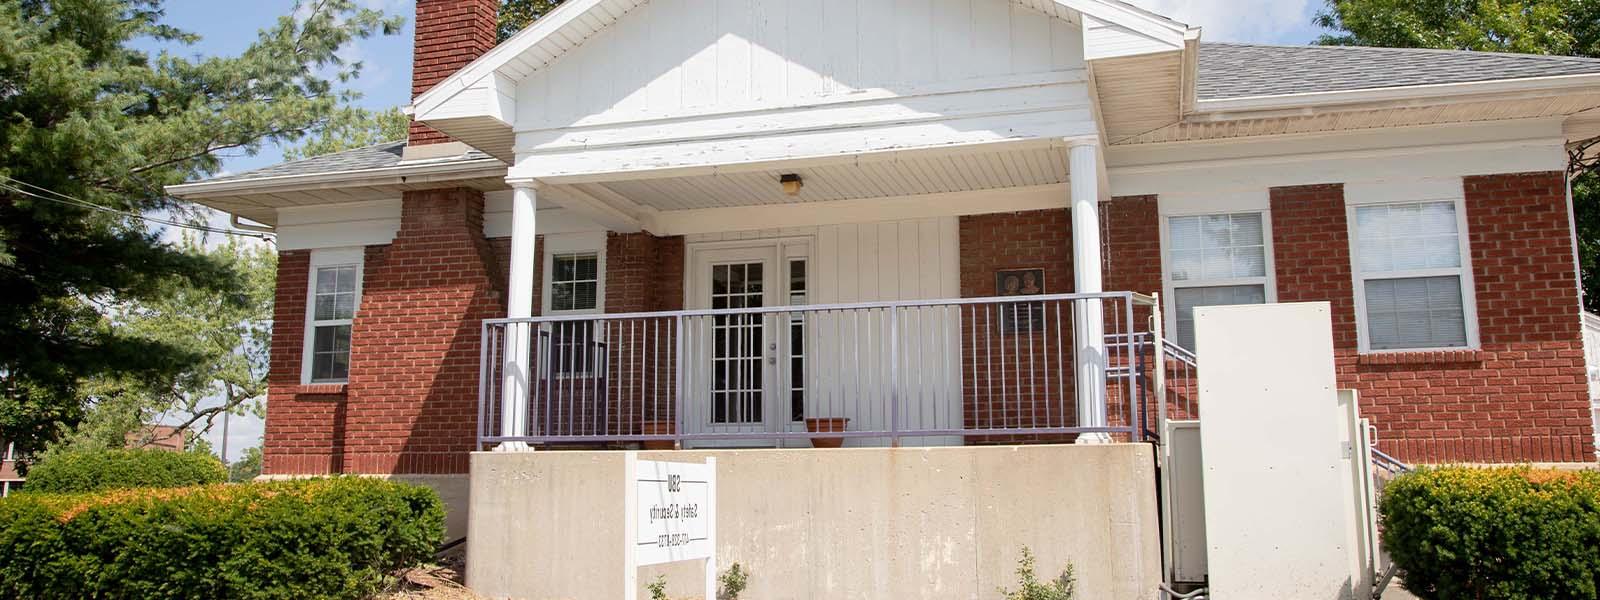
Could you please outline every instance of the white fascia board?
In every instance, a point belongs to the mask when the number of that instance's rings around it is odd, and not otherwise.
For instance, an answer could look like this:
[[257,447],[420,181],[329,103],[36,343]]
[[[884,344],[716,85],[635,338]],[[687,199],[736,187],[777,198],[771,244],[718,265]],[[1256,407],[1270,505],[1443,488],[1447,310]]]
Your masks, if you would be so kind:
[[532,178],[556,185],[622,179],[658,178],[760,170],[775,167],[799,167],[814,163],[835,164],[891,160],[901,152],[954,152],[991,147],[995,144],[1059,144],[1061,139],[1095,135],[1097,131],[1088,107],[1015,114],[1002,114],[950,120],[798,132],[786,134],[601,148],[572,148],[559,151],[519,154],[510,178]]
[[503,162],[493,158],[460,161],[423,161],[380,168],[351,170],[302,175],[288,175],[172,185],[165,188],[168,194],[182,199],[201,199],[210,197],[298,190],[335,188],[416,183],[419,178],[435,181],[503,177],[507,168]]
[[[1428,99],[1447,99],[1468,96],[1492,96],[1481,100],[1493,100],[1492,95],[1507,94],[1545,93],[1550,95],[1580,91],[1600,91],[1600,73],[1472,82],[1337,91],[1259,96],[1197,101],[1197,111],[1202,114],[1215,113],[1280,110],[1300,110],[1351,104],[1398,102]],[[1253,115],[1222,115],[1221,118],[1260,118]]]
[[1056,4],[1105,22],[1121,26],[1172,46],[1171,50],[1182,47],[1186,35],[1191,28],[1187,25],[1169,19],[1155,13],[1126,4],[1101,0],[1056,0]]

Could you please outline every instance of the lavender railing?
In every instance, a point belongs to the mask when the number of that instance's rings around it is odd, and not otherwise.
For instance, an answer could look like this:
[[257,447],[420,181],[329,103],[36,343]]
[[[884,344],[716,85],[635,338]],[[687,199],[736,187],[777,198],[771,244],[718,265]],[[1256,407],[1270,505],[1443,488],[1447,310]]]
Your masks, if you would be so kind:
[[1146,342],[1134,330],[1134,307],[1151,305],[1151,297],[1120,291],[1111,293],[772,307],[748,306],[654,313],[552,316],[484,321],[477,437],[481,448],[507,443],[603,445],[648,442],[696,445],[805,445],[807,439],[849,439],[851,445],[998,443],[1069,441],[1085,435],[1120,440],[1142,440],[1147,427],[1141,387]]

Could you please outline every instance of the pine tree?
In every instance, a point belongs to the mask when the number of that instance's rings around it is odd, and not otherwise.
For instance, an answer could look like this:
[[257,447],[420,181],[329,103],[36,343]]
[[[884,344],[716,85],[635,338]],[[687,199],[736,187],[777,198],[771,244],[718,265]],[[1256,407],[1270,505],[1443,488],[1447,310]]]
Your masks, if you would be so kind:
[[355,39],[398,32],[400,20],[358,6],[355,0],[306,0],[258,34],[258,39],[237,57],[187,58],[171,51],[149,52],[139,46],[182,46],[199,40],[192,34],[164,24],[161,0],[14,0],[0,4],[0,438],[14,440],[23,454],[35,451],[83,418],[86,408],[85,382],[117,379],[155,384],[170,381],[206,357],[192,345],[149,337],[119,326],[116,309],[159,300],[175,286],[215,294],[231,306],[246,306],[244,274],[228,261],[161,242],[156,228],[138,216],[164,213],[194,219],[196,209],[165,196],[164,187],[212,174],[220,168],[221,151],[254,153],[267,143],[288,144],[340,118],[340,108],[355,97],[340,86],[358,74],[362,65],[341,60],[337,52]]

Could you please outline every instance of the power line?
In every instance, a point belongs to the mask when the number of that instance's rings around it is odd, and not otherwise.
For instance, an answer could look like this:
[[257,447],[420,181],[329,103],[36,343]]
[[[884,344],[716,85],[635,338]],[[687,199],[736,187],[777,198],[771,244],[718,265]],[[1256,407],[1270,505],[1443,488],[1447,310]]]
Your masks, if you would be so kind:
[[272,240],[270,234],[227,229],[164,219],[103,206],[79,199],[63,193],[15,179],[5,175],[0,175],[0,180],[35,189],[56,196],[50,197],[0,182],[0,188],[41,200],[114,214],[125,217],[178,228],[204,232],[266,240]]

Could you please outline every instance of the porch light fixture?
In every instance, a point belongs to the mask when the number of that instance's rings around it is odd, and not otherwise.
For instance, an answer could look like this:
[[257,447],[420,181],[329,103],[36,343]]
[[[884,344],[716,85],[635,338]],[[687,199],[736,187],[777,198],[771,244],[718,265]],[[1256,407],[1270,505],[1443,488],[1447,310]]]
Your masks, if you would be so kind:
[[803,186],[803,180],[799,174],[789,173],[780,176],[780,182],[782,185],[784,193],[789,196],[797,196],[800,192]]

